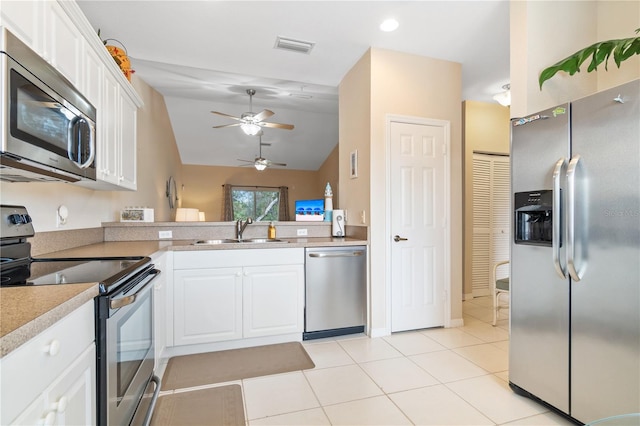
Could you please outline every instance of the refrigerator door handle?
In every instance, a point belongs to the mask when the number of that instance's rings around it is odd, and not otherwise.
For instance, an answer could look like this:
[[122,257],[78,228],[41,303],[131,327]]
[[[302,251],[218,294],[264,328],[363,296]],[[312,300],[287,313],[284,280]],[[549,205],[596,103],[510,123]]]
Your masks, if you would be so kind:
[[556,272],[563,279],[567,279],[567,274],[565,268],[562,266],[560,258],[561,224],[561,214],[562,210],[561,205],[561,200],[560,181],[562,173],[566,163],[566,159],[563,157],[558,160],[554,168],[553,177],[553,197],[552,220],[552,244],[553,260]]
[[569,163],[567,171],[567,247],[566,251],[567,255],[567,268],[572,281],[579,282],[581,278],[575,264],[575,217],[576,195],[575,175],[577,166],[581,158],[579,154],[574,155]]

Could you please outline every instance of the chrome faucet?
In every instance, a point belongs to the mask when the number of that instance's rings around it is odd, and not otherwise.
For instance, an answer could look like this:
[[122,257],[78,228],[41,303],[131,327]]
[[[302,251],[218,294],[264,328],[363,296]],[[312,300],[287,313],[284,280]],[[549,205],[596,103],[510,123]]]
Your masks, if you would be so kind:
[[242,240],[242,235],[245,229],[248,225],[253,223],[253,218],[249,217],[243,222],[242,220],[238,220],[236,223],[236,236],[238,240]]

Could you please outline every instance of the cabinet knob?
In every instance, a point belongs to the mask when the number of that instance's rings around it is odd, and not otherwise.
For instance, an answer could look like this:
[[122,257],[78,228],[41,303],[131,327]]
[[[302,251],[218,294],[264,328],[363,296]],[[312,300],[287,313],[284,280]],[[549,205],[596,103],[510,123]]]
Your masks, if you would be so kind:
[[58,413],[64,413],[68,402],[68,398],[66,396],[62,396],[56,403],[51,404],[51,409],[56,411]]
[[47,354],[51,356],[56,356],[59,352],[60,348],[60,344],[58,340],[54,339],[47,345],[42,348],[42,351]]
[[238,271],[235,275],[237,276],[235,277],[240,277],[243,275],[239,272]]

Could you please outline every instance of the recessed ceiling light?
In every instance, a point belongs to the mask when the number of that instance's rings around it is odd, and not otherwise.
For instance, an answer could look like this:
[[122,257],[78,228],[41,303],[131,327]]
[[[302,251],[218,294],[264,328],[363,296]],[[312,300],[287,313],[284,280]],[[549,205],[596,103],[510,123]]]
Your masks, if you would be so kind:
[[380,30],[387,32],[395,31],[399,26],[399,22],[392,18],[391,18],[384,20],[380,25]]

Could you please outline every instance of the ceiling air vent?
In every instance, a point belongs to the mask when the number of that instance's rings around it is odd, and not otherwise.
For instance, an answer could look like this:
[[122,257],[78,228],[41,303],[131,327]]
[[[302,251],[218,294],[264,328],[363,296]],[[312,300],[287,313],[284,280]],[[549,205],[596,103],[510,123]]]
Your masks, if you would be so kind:
[[314,47],[315,43],[306,41],[298,40],[281,36],[276,37],[276,42],[274,48],[279,49],[291,51],[300,53],[309,54],[313,47]]

